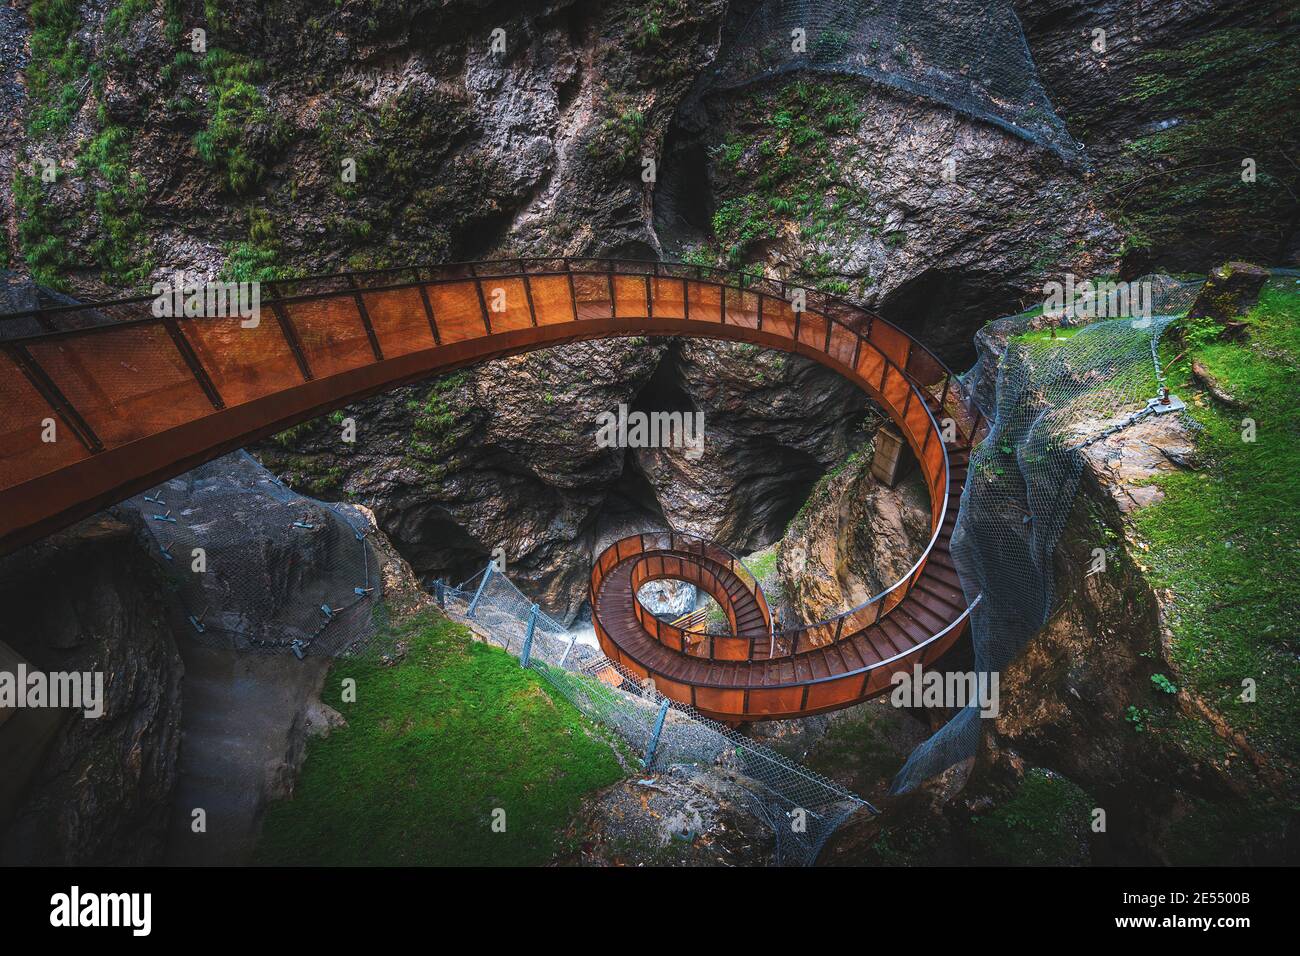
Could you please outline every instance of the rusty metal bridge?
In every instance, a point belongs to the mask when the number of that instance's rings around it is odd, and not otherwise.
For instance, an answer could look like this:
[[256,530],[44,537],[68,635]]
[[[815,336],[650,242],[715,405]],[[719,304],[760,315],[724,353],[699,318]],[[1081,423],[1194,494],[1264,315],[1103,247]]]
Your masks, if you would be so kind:
[[[902,330],[864,309],[811,290],[795,291],[781,281],[693,265],[622,259],[520,259],[362,272],[263,283],[260,318],[154,315],[155,296],[64,306],[0,316],[0,401],[5,409],[0,446],[0,553],[8,552],[211,459],[351,402],[458,367],[562,343],[615,336],[693,336],[739,341],[807,356],[849,378],[872,397],[900,429],[919,463],[931,504],[931,539],[911,570],[878,596],[827,620],[775,632],[762,590],[738,561],[713,544],[670,533],[625,537],[599,555],[591,572],[590,596],[596,632],[606,655],[673,698],[728,723],[804,715],[850,705],[888,689],[893,673],[934,662],[966,628],[970,612],[948,550],[970,449],[986,427],[941,361]],[[640,583],[667,575],[694,582],[719,600],[731,632],[704,636],[657,620],[635,598]]]

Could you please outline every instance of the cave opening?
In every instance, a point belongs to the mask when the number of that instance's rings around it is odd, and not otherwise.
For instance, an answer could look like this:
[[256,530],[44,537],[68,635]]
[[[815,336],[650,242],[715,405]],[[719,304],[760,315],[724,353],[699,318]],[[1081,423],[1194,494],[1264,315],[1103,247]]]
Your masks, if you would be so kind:
[[682,364],[680,343],[674,339],[668,345],[651,375],[630,404],[630,411],[655,412],[677,412],[688,413],[698,411],[686,386]]
[[926,344],[952,369],[962,371],[974,365],[975,357],[974,333],[990,320],[1017,313],[1023,309],[1024,292],[996,274],[977,270],[931,268],[905,282],[881,300],[877,308],[881,316]]
[[390,523],[386,515],[377,515],[381,525],[421,581],[427,583],[439,577],[453,585],[469,579],[482,571],[491,555],[451,513],[439,507],[427,510],[414,521],[403,515]]
[[673,251],[674,257],[691,245],[706,242],[711,236],[715,202],[709,179],[709,163],[706,147],[699,137],[674,122],[666,135],[660,178],[654,193],[653,220],[655,230],[665,248]]

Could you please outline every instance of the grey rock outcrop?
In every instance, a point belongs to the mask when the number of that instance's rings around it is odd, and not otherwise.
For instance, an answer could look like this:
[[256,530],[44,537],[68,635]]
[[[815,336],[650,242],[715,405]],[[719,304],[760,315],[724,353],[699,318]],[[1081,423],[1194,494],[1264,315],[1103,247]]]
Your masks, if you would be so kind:
[[[159,863],[165,848],[167,812],[176,782],[180,737],[182,665],[167,620],[159,579],[138,546],[132,526],[102,514],[0,560],[0,596],[6,608],[2,640],[43,671],[103,673],[104,716],[86,719],[81,712],[66,712],[24,788],[10,819],[0,821],[0,860],[7,864],[90,865]],[[2,732],[17,720],[0,725]]]

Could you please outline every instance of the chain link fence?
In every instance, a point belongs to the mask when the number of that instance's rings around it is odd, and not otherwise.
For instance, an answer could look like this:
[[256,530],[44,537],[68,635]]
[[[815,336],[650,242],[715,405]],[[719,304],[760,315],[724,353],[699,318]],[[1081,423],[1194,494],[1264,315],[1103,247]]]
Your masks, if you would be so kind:
[[776,838],[775,862],[780,865],[812,865],[831,834],[859,808],[875,813],[875,808],[841,786],[681,704],[658,693],[655,687],[605,657],[597,648],[582,643],[534,604],[503,574],[489,568],[457,586],[435,583],[439,603],[454,617],[472,623],[548,681],[588,717],[612,729],[642,755],[644,766],[688,765],[713,769],[741,787],[747,810],[772,827]]
[[[1001,672],[1042,627],[1052,612],[1055,594],[1054,554],[1072,509],[1085,462],[1082,449],[1153,415],[1181,413],[1183,403],[1167,393],[1158,349],[1163,332],[1189,308],[1203,282],[1183,282],[1147,276],[1151,308],[1138,317],[1095,320],[1066,315],[1052,324],[1036,310],[1000,320],[982,334],[1008,340],[1003,357],[984,352],[961,386],[991,423],[988,436],[972,455],[950,549],[968,601],[984,595],[971,614],[971,633],[977,673]],[[979,705],[965,708],[913,753],[892,783],[892,792],[903,792],[976,753],[980,732]]]

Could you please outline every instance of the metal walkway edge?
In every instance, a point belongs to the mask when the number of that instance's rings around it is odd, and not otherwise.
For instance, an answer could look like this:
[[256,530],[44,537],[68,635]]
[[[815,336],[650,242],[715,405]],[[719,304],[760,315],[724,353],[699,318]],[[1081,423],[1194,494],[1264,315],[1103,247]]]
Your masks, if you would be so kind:
[[[969,449],[985,428],[982,417],[965,400],[953,374],[927,348],[876,315],[829,295],[735,272],[691,265],[630,260],[565,258],[506,260],[363,272],[263,283],[263,314],[247,324],[238,316],[156,316],[151,296],[0,315],[0,398],[6,410],[0,445],[0,554],[15,549],[214,457],[360,399],[455,368],[566,342],[624,335],[696,336],[745,342],[807,356],[856,382],[898,425],[920,464],[930,498],[932,537],[916,565],[882,594],[830,620],[771,634],[765,606],[732,622],[737,632],[685,650],[660,624],[615,617],[635,569],[628,562],[666,557],[642,535],[623,540],[599,556],[592,573],[590,596],[604,652],[634,672],[654,678],[664,694],[729,722],[813,713],[850,704],[887,689],[892,672],[933,661],[965,628],[969,614],[948,551]],[[9,336],[4,330],[34,325],[45,331]]]

